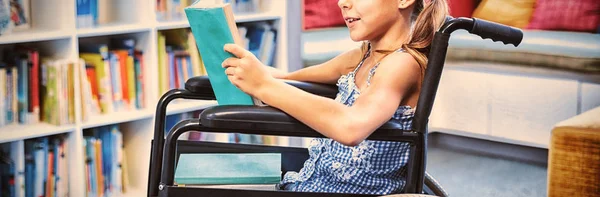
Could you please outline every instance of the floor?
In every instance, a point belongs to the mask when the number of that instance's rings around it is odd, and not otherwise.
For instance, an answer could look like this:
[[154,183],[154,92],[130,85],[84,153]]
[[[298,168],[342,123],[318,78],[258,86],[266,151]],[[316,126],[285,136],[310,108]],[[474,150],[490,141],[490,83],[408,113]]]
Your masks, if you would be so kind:
[[[446,145],[442,143],[431,143],[428,151],[427,170],[444,188],[450,196],[467,197],[471,196],[502,197],[508,196],[515,197],[525,196],[529,197],[546,196],[547,170],[546,163],[540,162],[524,161],[513,156],[497,154],[498,153],[490,154],[485,152],[486,147],[494,148],[491,146],[480,147],[474,149],[482,151],[473,152],[473,147],[467,150]],[[433,136],[429,140],[438,140],[445,137]],[[543,154],[545,150],[536,150],[538,156]],[[517,149],[511,146],[510,150],[515,153]]]

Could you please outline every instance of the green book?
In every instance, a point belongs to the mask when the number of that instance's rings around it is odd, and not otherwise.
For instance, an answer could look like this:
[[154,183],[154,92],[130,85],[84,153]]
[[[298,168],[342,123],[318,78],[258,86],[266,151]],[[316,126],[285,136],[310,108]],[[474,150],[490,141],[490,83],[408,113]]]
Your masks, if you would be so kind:
[[281,155],[278,153],[226,153],[222,154],[181,154],[175,172],[175,182],[180,185],[206,185],[229,184],[272,184],[279,183],[281,179]]
[[228,43],[234,43],[241,46],[242,40],[240,37],[230,3],[222,4],[206,3],[213,1],[200,0],[184,9],[189,22],[194,39],[196,40],[197,46],[217,100],[219,105],[261,105],[260,100],[256,99],[245,93],[233,85],[228,79],[224,69],[221,65],[224,60],[230,57],[234,57],[233,55],[223,50],[224,45]]

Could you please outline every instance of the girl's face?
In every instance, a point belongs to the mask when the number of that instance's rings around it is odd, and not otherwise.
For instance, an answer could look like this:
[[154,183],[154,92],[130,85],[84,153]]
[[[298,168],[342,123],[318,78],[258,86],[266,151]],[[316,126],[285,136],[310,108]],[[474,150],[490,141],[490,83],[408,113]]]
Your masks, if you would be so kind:
[[338,3],[347,26],[348,26],[352,40],[358,41],[378,39],[382,36],[392,27],[394,23],[401,21],[401,14],[399,10],[399,0],[339,0]]

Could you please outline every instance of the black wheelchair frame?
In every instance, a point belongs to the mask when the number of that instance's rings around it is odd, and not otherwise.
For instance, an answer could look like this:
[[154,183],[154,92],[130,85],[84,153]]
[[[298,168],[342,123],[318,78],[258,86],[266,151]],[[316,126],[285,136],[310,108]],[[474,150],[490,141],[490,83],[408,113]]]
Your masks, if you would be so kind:
[[[165,139],[164,132],[167,105],[174,99],[185,99],[216,100],[207,77],[195,77],[186,82],[185,89],[176,89],[165,93],[159,101],[156,108],[154,134],[151,151],[148,188],[148,196],[176,196],[180,197],[204,195],[211,196],[295,196],[321,196],[325,193],[314,193],[279,191],[270,191],[235,189],[224,189],[180,186],[174,185],[174,172],[178,155],[187,152],[282,152],[282,169],[284,173],[290,170],[298,170],[308,154],[305,149],[297,148],[203,142],[177,141],[178,137],[185,132],[194,131],[226,133],[232,132],[239,133],[265,135],[309,137],[323,137],[322,135],[279,110],[271,107],[251,106],[219,106],[209,107],[203,111],[198,119],[183,120],[174,126]],[[432,108],[444,65],[450,34],[456,30],[463,29],[483,38],[487,38],[516,46],[520,45],[523,35],[520,29],[474,18],[454,18],[448,17],[442,27],[435,33],[428,57],[428,63],[411,130],[402,130],[397,124],[392,121],[386,123],[374,132],[368,139],[405,142],[410,142],[410,155],[407,172],[406,183],[403,193],[422,193],[427,182],[426,177],[427,127],[429,116]],[[291,81],[285,81],[290,84],[311,93],[333,98],[337,92],[337,87],[330,85]],[[372,195],[327,193],[328,196],[374,196]],[[437,195],[447,195],[438,188],[430,188]],[[434,182],[429,185],[438,186]]]

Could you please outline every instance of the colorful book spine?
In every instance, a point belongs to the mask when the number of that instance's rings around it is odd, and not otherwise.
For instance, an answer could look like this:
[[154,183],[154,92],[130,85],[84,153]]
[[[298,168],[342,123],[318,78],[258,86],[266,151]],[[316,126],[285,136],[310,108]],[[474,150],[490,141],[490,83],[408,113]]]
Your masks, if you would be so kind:
[[135,65],[134,70],[135,68],[136,96],[136,107],[139,109],[145,108],[145,97],[144,92],[145,94],[144,87],[144,69],[143,52],[141,51],[136,51],[135,54]]
[[19,123],[24,124],[28,124],[28,101],[29,83],[28,79],[29,73],[28,75],[29,68],[27,59],[20,59],[16,61],[18,70],[18,76],[17,74],[18,84],[17,94],[18,98],[18,119]]
[[40,93],[39,95],[40,89],[39,85],[40,73],[39,52],[33,50],[29,52],[32,64],[31,75],[30,74],[31,88],[31,104],[32,108],[31,111],[33,115],[32,121],[35,123],[39,122],[40,118]]
[[135,75],[134,54],[130,53],[132,54],[128,54],[126,61],[127,76],[128,96],[129,96],[128,101],[129,99],[128,109],[131,110],[135,109],[136,99],[136,95],[135,82],[136,80]]
[[121,61],[121,56],[117,53],[112,50],[109,54],[109,60],[110,70],[112,91],[112,95],[113,109],[116,111],[120,111],[125,108],[125,104],[124,93],[122,89],[123,88],[122,83],[122,72]]

